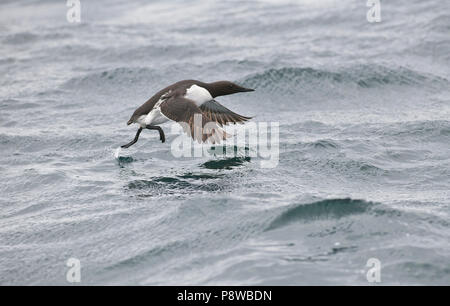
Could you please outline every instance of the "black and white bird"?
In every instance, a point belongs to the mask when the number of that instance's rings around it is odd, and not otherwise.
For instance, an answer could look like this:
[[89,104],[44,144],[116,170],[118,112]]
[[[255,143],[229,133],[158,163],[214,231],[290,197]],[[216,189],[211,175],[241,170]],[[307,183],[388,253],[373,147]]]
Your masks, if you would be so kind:
[[[222,105],[215,100],[216,97],[242,92],[250,92],[255,90],[242,87],[229,81],[222,81],[210,83],[206,83],[194,80],[184,80],[169,86],[157,93],[135,111],[127,123],[128,125],[135,123],[140,126],[133,141],[121,147],[128,148],[137,142],[143,129],[157,130],[163,143],[165,142],[165,133],[159,125],[168,121],[173,121],[182,124],[186,133],[199,142],[204,142],[209,141],[213,143],[219,142],[228,136],[222,129],[223,126],[230,123],[242,123],[252,118],[243,116],[233,112]],[[198,130],[199,127],[194,124],[199,115],[201,115],[200,127],[201,131]],[[202,129],[206,126],[210,127],[205,131]]]

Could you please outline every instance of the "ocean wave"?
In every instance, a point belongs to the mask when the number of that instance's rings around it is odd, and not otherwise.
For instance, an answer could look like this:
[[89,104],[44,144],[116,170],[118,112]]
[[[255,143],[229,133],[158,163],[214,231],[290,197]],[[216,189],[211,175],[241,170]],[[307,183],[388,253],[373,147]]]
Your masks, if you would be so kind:
[[211,160],[206,162],[201,165],[202,168],[217,170],[230,170],[236,167],[242,166],[245,162],[250,162],[251,158],[249,157],[233,157],[231,158],[221,159],[215,160]]
[[0,101],[0,109],[4,108],[8,110],[8,111],[15,110],[23,110],[27,109],[40,107],[41,105],[37,103],[32,102],[28,102],[15,99],[6,99]]
[[327,174],[327,176],[339,178],[345,177],[354,179],[356,178],[365,180],[374,177],[379,178],[390,174],[389,170],[382,168],[371,159],[368,158],[360,159],[353,158],[345,154],[345,148],[339,147],[324,147],[315,143],[311,144],[306,144],[291,145],[288,147],[289,151],[280,153],[280,164],[287,165],[294,163],[299,163],[303,169],[309,169],[317,173]]
[[450,121],[444,120],[423,120],[421,121],[410,121],[379,125],[380,124],[374,124],[354,125],[349,127],[344,130],[345,133],[360,133],[362,132],[367,135],[375,135],[385,137],[389,137],[405,139],[411,138],[415,140],[425,138],[429,141],[433,137],[441,138],[450,136]]
[[440,32],[448,34],[450,30],[450,16],[449,14],[445,14],[436,17],[431,20],[428,25],[428,28],[432,31]]
[[152,80],[157,80],[157,74],[154,70],[147,68],[123,67],[101,71],[87,74],[84,76],[72,78],[60,86],[65,89],[76,88],[78,89],[83,88],[85,89],[90,88],[97,88],[100,86],[111,86],[131,84],[141,83],[143,82],[147,83]]
[[129,269],[130,267],[142,265],[144,263],[151,264],[162,259],[165,254],[171,254],[178,250],[183,249],[188,247],[188,243],[179,241],[175,241],[162,245],[156,246],[148,250],[138,254],[133,255],[109,266],[105,267],[105,270],[112,270],[114,271],[119,268],[125,268]]
[[72,34],[62,33],[58,33],[38,34],[30,32],[20,32],[13,34],[7,35],[3,40],[3,44],[17,45],[21,45],[30,43],[34,43],[40,40],[45,41],[52,41],[60,39],[64,39],[72,37]]
[[[432,88],[439,86],[449,86],[447,79],[434,75],[416,71],[403,67],[391,68],[379,65],[359,65],[334,71],[330,69],[325,70],[308,67],[304,68],[298,67],[271,68],[259,73],[254,73],[237,81],[244,85],[265,92],[272,92],[278,95],[295,94],[301,89],[310,88],[319,89],[324,92],[329,91],[335,91],[340,88],[351,86],[362,89],[367,89],[388,86],[425,86]],[[116,90],[120,86],[135,86],[142,87],[155,86],[154,91],[159,89],[161,82],[169,84],[169,77],[175,72],[171,70],[142,67],[125,66],[107,70],[91,72],[81,76],[74,77],[62,84],[60,89],[76,89],[95,90],[100,87],[106,90],[112,87]],[[246,70],[255,70],[254,63],[245,63]],[[221,69],[224,64],[220,62],[212,65]],[[238,67],[241,63],[233,62],[232,67]],[[183,67],[188,70],[193,67]],[[231,63],[225,62],[226,66]]]
[[215,179],[223,177],[223,175],[222,174],[210,173],[197,173],[190,172],[180,175],[177,176],[180,178],[185,179],[202,180],[211,179]]
[[344,199],[330,199],[308,204],[300,204],[292,206],[275,218],[264,231],[273,230],[291,224],[291,223],[301,221],[308,222],[321,219],[337,219],[356,214],[362,214],[368,211],[375,204],[371,202],[367,202],[363,200],[355,200],[348,198]]
[[135,180],[128,183],[125,188],[136,193],[137,197],[144,198],[164,196],[162,197],[169,197],[175,195],[181,195],[205,192],[214,192],[221,191],[227,187],[225,185],[215,181],[208,177],[204,179],[175,177],[158,177],[151,179],[147,179]]
[[336,71],[311,68],[291,67],[287,67],[278,69],[272,68],[245,78],[243,82],[245,86],[260,89],[266,89],[281,92],[289,92],[297,87],[301,87],[305,84],[328,84],[332,85],[353,84],[361,88],[372,88],[390,85],[411,86],[422,84],[448,85],[448,80],[444,78],[430,74],[422,73],[403,67],[391,68],[380,65],[359,65],[342,69]]
[[450,136],[450,121],[440,120],[434,120],[432,121],[428,121],[410,122],[404,123],[397,127],[397,129],[393,129],[389,132],[394,136],[415,136],[413,137],[422,136]]
[[328,150],[326,149],[336,150],[340,148],[340,146],[337,142],[330,139],[321,139],[316,141],[307,143],[304,145],[308,148],[322,150]]

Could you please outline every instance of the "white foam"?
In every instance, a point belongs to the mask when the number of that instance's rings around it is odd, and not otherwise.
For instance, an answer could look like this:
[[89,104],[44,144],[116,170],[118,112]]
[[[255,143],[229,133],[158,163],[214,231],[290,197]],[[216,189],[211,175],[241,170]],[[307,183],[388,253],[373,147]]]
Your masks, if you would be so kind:
[[117,159],[119,159],[121,151],[121,147],[119,147],[115,150],[114,155],[114,157]]

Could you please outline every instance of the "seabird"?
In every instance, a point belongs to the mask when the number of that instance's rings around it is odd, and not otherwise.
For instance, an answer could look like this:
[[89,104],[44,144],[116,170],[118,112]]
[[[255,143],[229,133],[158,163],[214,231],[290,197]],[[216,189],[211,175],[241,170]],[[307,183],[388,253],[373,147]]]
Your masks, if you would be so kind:
[[[230,123],[242,123],[252,118],[237,114],[228,109],[215,100],[216,97],[228,95],[241,92],[250,92],[254,89],[245,88],[228,81],[222,81],[210,83],[206,83],[195,80],[184,80],[171,85],[163,89],[157,93],[135,111],[126,125],[134,123],[138,124],[139,128],[133,141],[127,144],[122,146],[122,148],[128,148],[137,142],[143,129],[157,130],[163,143],[165,142],[165,133],[159,125],[168,121],[173,121],[182,124],[184,131],[199,143],[209,141],[213,143],[219,142],[229,136],[222,129],[223,125]],[[197,118],[202,118],[198,127],[197,125]]]

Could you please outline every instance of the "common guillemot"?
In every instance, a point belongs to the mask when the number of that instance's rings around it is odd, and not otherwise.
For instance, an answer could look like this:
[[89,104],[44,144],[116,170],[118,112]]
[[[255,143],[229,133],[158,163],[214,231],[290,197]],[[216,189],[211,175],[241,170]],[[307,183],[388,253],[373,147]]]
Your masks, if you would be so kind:
[[[226,138],[227,134],[220,128],[229,123],[242,123],[252,118],[237,114],[228,109],[215,100],[216,97],[242,92],[250,92],[254,89],[245,88],[228,81],[222,81],[210,83],[206,83],[195,80],[184,80],[171,85],[158,92],[134,112],[127,124],[137,123],[140,126],[133,141],[127,144],[122,146],[122,148],[128,148],[137,142],[143,129],[157,130],[163,143],[165,142],[165,133],[159,125],[168,121],[174,121],[185,125],[184,131],[199,142],[205,142],[208,140],[214,143]],[[212,126],[205,133],[203,130],[199,133],[194,124],[198,115],[202,115],[200,123],[202,129],[207,126]]]

